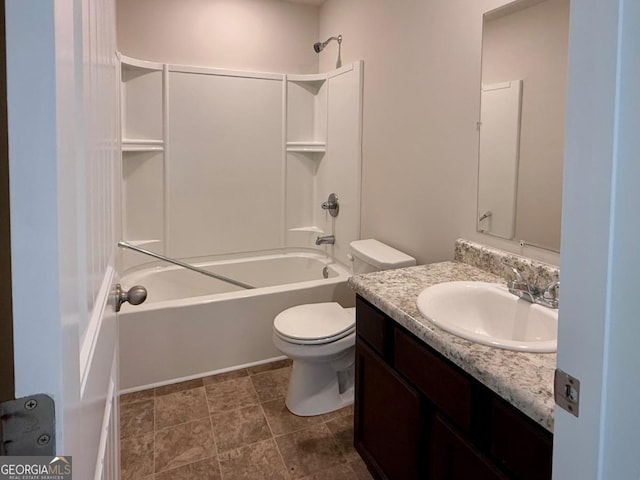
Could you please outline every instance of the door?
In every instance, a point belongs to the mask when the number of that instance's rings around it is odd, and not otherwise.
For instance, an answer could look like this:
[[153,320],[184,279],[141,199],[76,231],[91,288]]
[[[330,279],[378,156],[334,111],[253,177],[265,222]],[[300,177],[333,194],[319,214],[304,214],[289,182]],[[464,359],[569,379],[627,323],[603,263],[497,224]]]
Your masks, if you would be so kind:
[[640,263],[640,217],[638,213],[640,168],[640,97],[637,92],[640,81],[640,2],[585,0],[571,3],[568,104],[564,171],[561,260],[562,286],[558,339],[558,367],[581,380],[579,414],[577,418],[557,407],[555,415],[553,479],[639,480],[640,474],[640,457],[637,452],[640,439],[640,416],[636,413],[640,400],[640,383],[638,379],[640,324],[638,320],[638,295]]
[[117,433],[117,405],[116,320],[109,301],[112,285],[117,279],[115,266],[118,217],[119,137],[114,2],[93,0],[50,0],[33,2],[6,0],[6,41],[10,211],[15,389],[16,398],[44,392],[54,398],[56,421],[56,454],[73,456],[73,477],[80,479],[114,479],[118,478]]
[[[0,403],[14,399],[13,337],[11,286],[10,229],[9,218],[9,166],[8,161],[6,95],[6,70],[4,62],[0,62]],[[6,54],[5,23],[4,13],[5,9],[4,0],[0,4],[0,58],[5,58]]]
[[481,94],[481,108],[478,179],[478,230],[487,233],[508,239],[514,239],[515,227],[518,171],[519,165],[522,91],[522,79],[498,84],[482,85]]

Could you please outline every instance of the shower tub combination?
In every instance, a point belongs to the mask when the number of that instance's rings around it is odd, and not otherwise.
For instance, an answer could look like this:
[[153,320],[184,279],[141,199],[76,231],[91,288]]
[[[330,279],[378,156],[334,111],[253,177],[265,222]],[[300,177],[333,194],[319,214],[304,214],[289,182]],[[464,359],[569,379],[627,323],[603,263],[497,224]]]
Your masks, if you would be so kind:
[[137,284],[144,285],[148,291],[147,302],[138,306],[124,305],[119,317],[120,387],[123,392],[134,391],[267,362],[284,357],[272,344],[272,330],[274,317],[284,309],[300,304],[335,301],[346,307],[354,305],[354,294],[346,284],[350,273],[346,267],[322,254],[307,252],[284,253],[241,258],[196,264],[200,268],[253,285],[255,289],[246,290],[176,266],[154,266],[138,269],[123,277],[121,283],[127,289]]

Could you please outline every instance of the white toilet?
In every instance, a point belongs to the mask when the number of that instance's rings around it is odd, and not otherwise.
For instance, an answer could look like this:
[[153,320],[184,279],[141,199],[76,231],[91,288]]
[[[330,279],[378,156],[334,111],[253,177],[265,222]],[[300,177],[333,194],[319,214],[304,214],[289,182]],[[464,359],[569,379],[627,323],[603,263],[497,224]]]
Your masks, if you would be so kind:
[[[293,413],[300,416],[318,415],[336,410],[353,403],[355,336],[355,308],[345,308],[334,302],[300,305],[285,310],[275,317],[273,329],[273,342],[277,349],[293,360],[292,372],[289,382],[285,406]],[[353,241],[350,245],[353,262],[353,270],[355,274],[412,266],[416,264],[415,259],[374,239]]]

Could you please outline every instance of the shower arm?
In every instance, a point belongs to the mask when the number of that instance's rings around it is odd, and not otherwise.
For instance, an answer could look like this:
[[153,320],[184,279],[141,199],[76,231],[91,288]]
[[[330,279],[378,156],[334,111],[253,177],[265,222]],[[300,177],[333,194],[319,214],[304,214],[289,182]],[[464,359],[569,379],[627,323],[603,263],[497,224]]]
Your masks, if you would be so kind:
[[333,36],[329,38],[324,42],[323,43],[323,47],[326,47],[330,42],[334,40],[340,45],[341,45],[342,41],[342,35],[337,35],[339,36]]
[[337,36],[333,36],[327,39],[326,41],[322,42],[316,42],[314,45],[314,49],[316,53],[319,53],[324,50],[324,49],[330,42],[334,40],[337,41],[339,48],[340,49],[342,41],[342,36],[341,34]]
[[209,277],[247,289],[254,289],[257,287],[217,274],[208,271],[191,265],[172,258],[161,255],[136,246],[124,241],[118,242],[118,247],[129,249],[181,267]]

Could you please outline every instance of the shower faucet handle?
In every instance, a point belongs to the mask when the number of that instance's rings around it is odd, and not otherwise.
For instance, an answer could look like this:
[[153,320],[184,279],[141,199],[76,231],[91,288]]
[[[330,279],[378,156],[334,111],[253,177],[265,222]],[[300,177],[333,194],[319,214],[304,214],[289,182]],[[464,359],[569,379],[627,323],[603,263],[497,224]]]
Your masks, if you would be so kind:
[[332,217],[336,217],[339,212],[339,204],[337,195],[335,193],[331,193],[329,196],[327,201],[322,203],[321,208],[328,211]]

